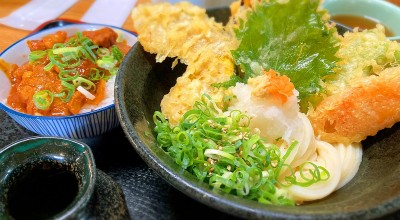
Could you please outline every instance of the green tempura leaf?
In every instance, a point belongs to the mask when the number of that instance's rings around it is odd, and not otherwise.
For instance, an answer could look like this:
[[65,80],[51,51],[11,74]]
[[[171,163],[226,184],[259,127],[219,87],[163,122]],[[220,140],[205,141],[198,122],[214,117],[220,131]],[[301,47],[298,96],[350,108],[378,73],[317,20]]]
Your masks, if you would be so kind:
[[291,0],[284,4],[271,0],[270,3],[263,2],[247,15],[247,20],[241,24],[239,28],[236,32],[237,37],[240,42],[239,46],[232,54],[237,65],[240,65],[245,74],[245,80],[261,74],[262,69],[268,70],[273,69],[278,72],[289,77],[299,92],[300,99],[305,100],[311,95],[320,92],[322,88],[320,84],[321,79],[326,75],[334,73],[333,69],[338,58],[334,56],[338,49],[336,40],[333,34],[336,30],[327,28],[323,19],[324,11],[317,12],[319,0]]

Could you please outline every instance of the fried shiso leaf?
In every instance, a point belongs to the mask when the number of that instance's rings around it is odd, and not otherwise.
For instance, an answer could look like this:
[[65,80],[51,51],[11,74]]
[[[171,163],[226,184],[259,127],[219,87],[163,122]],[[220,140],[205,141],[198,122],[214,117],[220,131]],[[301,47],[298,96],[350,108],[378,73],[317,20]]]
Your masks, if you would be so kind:
[[240,66],[243,73],[243,81],[246,82],[249,77],[253,77],[261,74],[262,69],[266,70],[273,69],[278,72],[289,77],[299,92],[299,97],[302,101],[306,101],[312,95],[321,92],[322,88],[320,84],[322,78],[327,75],[334,73],[333,69],[338,59],[335,55],[338,49],[337,41],[333,34],[337,31],[333,28],[329,29],[326,25],[327,21],[323,18],[326,12],[317,10],[319,5],[319,0],[291,0],[286,3],[279,3],[275,0],[271,0],[269,3],[263,2],[256,6],[253,11],[247,14],[247,20],[240,23],[239,29],[235,30],[236,35],[240,43],[239,47],[232,52],[236,64]]

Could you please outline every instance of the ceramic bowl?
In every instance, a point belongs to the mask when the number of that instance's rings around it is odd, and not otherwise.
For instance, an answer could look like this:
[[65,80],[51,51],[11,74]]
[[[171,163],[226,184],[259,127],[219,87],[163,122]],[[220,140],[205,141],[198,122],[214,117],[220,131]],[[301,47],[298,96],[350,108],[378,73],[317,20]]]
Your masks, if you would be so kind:
[[[163,97],[176,82],[176,78],[184,72],[186,67],[182,65],[178,65],[171,71],[171,65],[175,59],[168,59],[161,63],[155,63],[155,56],[144,51],[142,46],[137,42],[132,48],[122,64],[116,80],[116,109],[123,129],[127,137],[134,148],[149,166],[174,187],[190,197],[211,207],[235,216],[252,219],[369,219],[392,215],[400,215],[400,160],[400,131],[397,126],[391,129],[384,130],[374,137],[370,138],[363,143],[364,148],[363,159],[359,171],[352,181],[342,188],[321,200],[294,207],[266,205],[253,201],[244,199],[210,188],[208,184],[197,180],[195,176],[180,168],[171,157],[158,146],[153,134],[154,124],[152,118],[154,111],[160,110],[160,102]],[[219,18],[227,18],[228,12],[224,10],[217,13]]]
[[[5,147],[0,150],[0,219],[16,219],[26,217],[27,213],[33,214],[28,218],[77,219],[83,218],[88,215],[87,211],[87,207],[94,191],[96,179],[96,168],[93,155],[89,147],[85,144],[74,140],[56,137],[31,137],[13,143]],[[52,192],[58,195],[47,195],[43,190]],[[30,175],[37,179],[29,179]],[[27,191],[26,184],[30,185]],[[42,186],[37,186],[39,181]],[[22,199],[23,201],[15,199],[17,198]]]
[[[114,103],[104,107],[96,109],[90,112],[69,116],[59,117],[37,116],[30,115],[19,112],[7,106],[6,102],[11,86],[10,82],[4,72],[0,68],[0,109],[4,110],[11,117],[20,125],[38,134],[48,136],[55,136],[81,139],[96,136],[102,134],[119,126],[119,122],[115,111],[115,107]],[[124,39],[126,39],[128,45],[133,45],[136,41],[136,36],[132,33],[120,28],[110,26],[94,24],[68,24],[64,26],[50,28],[35,33],[20,40],[12,45],[0,54],[0,58],[9,63],[20,65],[28,61],[29,50],[26,45],[26,40],[40,39],[45,36],[60,30],[66,31],[69,36],[79,31],[99,29],[105,27],[109,27],[121,34]]]
[[371,19],[380,23],[392,31],[395,36],[391,38],[397,37],[398,39],[400,36],[400,26],[398,21],[400,20],[400,7],[386,1],[376,0],[324,0],[323,7],[329,11],[332,16],[337,15],[351,15],[365,17]]

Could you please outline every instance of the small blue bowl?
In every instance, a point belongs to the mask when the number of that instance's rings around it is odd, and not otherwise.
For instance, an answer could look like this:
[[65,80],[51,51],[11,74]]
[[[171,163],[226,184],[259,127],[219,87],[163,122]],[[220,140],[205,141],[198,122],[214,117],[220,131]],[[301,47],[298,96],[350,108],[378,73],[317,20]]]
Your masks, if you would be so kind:
[[[35,116],[19,112],[6,105],[6,100],[9,94],[11,84],[4,72],[0,68],[0,109],[4,110],[5,112],[19,124],[29,130],[35,133],[46,136],[54,136],[81,139],[100,135],[119,126],[119,121],[115,111],[114,98],[111,104],[93,110],[89,112],[79,114],[70,116],[62,116],[58,117],[52,116]],[[123,29],[111,26],[95,24],[70,24],[65,26],[52,28],[37,32],[20,40],[12,45],[0,54],[0,58],[9,63],[20,65],[28,61],[29,50],[26,45],[26,40],[40,39],[46,35],[60,31],[66,31],[69,36],[79,31],[99,29],[105,27],[109,27],[113,29],[118,33],[126,40],[128,45],[133,45],[137,40],[136,35]],[[112,91],[112,96],[115,94]]]

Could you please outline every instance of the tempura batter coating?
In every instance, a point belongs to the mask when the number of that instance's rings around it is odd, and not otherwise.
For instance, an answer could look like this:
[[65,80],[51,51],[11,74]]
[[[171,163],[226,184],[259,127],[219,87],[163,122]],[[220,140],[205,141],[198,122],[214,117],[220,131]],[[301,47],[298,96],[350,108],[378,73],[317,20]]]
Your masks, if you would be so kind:
[[400,121],[400,67],[394,67],[383,70],[378,76],[371,76],[362,78],[354,82],[352,86],[333,95],[326,98],[317,106],[316,110],[309,114],[309,118],[317,135],[323,140],[332,143],[336,142],[345,143],[359,142],[363,140],[368,136],[372,136],[382,129],[392,127],[396,122]]
[[185,2],[173,5],[166,3],[147,5],[140,5],[133,10],[132,17],[134,21],[134,28],[139,34],[138,39],[146,51],[157,54],[157,62],[161,62],[167,57],[176,57],[187,66],[186,72],[182,76],[177,79],[177,83],[163,99],[161,103],[161,109],[164,116],[169,119],[170,123],[177,124],[183,114],[187,111],[191,109],[195,101],[200,99],[200,96],[205,93],[209,94],[217,104],[222,105],[222,101],[225,91],[214,87],[210,84],[227,81],[234,72],[234,63],[230,51],[236,47],[236,38],[231,30],[226,30],[223,25],[214,21],[214,19],[208,17],[204,9],[198,7]]

